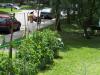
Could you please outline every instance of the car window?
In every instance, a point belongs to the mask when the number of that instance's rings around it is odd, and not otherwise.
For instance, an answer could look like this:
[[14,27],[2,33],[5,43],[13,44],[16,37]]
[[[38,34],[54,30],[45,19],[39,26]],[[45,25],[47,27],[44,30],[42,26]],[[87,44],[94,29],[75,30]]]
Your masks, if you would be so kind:
[[6,22],[6,18],[0,18],[0,23],[5,23]]

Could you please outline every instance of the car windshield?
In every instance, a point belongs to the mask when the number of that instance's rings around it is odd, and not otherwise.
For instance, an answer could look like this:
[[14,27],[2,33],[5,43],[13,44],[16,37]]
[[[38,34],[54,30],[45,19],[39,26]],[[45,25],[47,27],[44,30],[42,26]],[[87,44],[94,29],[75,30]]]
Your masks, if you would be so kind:
[[6,18],[0,18],[0,23],[5,23],[6,22]]
[[52,9],[50,8],[45,8],[40,11],[43,12],[51,13]]

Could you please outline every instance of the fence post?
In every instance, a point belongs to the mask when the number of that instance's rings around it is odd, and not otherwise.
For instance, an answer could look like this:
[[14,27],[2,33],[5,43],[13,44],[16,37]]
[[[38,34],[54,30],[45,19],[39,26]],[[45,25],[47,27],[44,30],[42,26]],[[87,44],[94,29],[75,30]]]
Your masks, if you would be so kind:
[[25,14],[24,12],[24,16],[25,28],[25,38],[26,36],[27,29],[26,26],[26,19]]

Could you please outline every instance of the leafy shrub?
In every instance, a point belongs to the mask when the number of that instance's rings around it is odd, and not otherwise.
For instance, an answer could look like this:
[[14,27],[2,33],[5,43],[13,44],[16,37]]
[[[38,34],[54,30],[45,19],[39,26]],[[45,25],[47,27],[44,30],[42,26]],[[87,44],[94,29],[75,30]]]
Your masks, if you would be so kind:
[[52,56],[57,57],[60,55],[58,53],[59,49],[63,48],[63,43],[60,37],[60,35],[56,34],[58,33],[53,31],[46,29],[48,30],[44,30],[42,33],[43,39],[46,43],[46,46],[51,50],[53,50],[54,54],[54,55]]
[[0,75],[6,75],[10,73],[12,73],[14,75],[15,74],[13,66],[13,64],[12,60],[5,56],[1,56],[3,57],[0,57]]
[[18,49],[16,53],[16,58],[12,60],[7,58],[8,57],[2,57],[0,60],[0,75],[6,75],[6,73],[12,72],[13,74],[14,75],[14,74],[17,75],[36,75],[39,69],[41,70],[42,68],[42,70],[45,69],[46,66],[53,63],[54,56],[55,57],[57,57],[59,52],[59,48],[60,50],[63,46],[63,42],[57,37],[60,37],[57,33],[47,29],[48,30],[43,30],[42,32],[40,31],[33,32],[33,34],[31,34],[25,38],[20,42],[20,46],[18,46]]
[[0,62],[0,75],[8,75],[10,73],[13,75],[36,75],[37,73],[36,65],[34,64],[31,63],[33,62],[29,62],[28,60],[28,62],[24,60],[20,59],[22,60],[18,59],[12,59],[14,60],[7,58],[9,57],[1,57]]
[[20,60],[18,59],[14,61],[16,62],[13,63],[14,70],[16,75],[36,75],[38,71],[36,65],[35,63],[34,65],[34,63],[30,61],[26,61],[21,59]]
[[29,36],[25,39],[24,39],[19,47],[19,49],[17,55],[18,58],[25,60],[28,62],[29,61],[30,62],[31,60],[33,65],[33,63],[38,65],[36,67],[40,68],[38,69],[42,69],[47,65],[45,64],[49,64],[53,62],[53,52],[47,47],[45,45],[42,40],[42,36],[40,32],[35,32],[34,35],[31,35]]
[[36,64],[37,62],[37,64],[36,68],[38,66],[39,69],[44,69],[47,64],[52,64],[53,62],[53,58],[58,56],[58,52],[61,47],[61,43],[58,39],[59,35],[58,36],[57,32],[52,31],[47,29],[48,30],[43,30],[42,32],[40,31],[33,32],[33,34],[31,34],[22,41],[20,47],[19,45],[19,49],[17,55],[18,58],[28,61],[32,61],[32,63]]
[[[28,37],[22,41],[20,46],[19,47],[17,53],[17,57],[16,55],[17,59],[20,59],[18,61],[21,63],[17,65],[22,65],[24,66],[20,67],[21,68],[25,67],[24,70],[20,69],[19,72],[20,73],[24,73],[28,75],[33,75],[34,74],[35,75],[37,72],[38,68],[37,68],[40,62],[39,60],[40,56],[39,58],[39,53],[37,53],[33,47],[34,47],[33,43],[33,39],[32,41],[31,37]],[[23,64],[24,64],[25,65],[23,65]],[[17,70],[18,70],[18,69],[17,68]]]

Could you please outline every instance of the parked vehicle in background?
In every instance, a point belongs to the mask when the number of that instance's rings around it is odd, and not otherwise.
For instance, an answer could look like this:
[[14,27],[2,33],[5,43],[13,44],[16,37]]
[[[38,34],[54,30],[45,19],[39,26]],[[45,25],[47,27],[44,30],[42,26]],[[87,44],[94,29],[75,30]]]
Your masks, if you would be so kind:
[[18,5],[10,3],[6,4],[7,9],[8,7],[12,8],[11,7],[16,9],[19,10],[20,8]]
[[18,5],[10,3],[6,3],[8,4],[0,4],[0,7],[8,8],[12,8],[11,7],[18,10],[21,9]]
[[[51,19],[55,17],[54,13],[52,12],[52,8],[47,8],[47,7],[41,10],[41,12],[40,17],[44,19]],[[60,13],[61,17],[63,17],[67,16],[67,11],[62,10]]]
[[0,7],[4,7],[5,9],[6,5],[4,4],[0,4]]
[[9,32],[11,31],[11,28],[12,26],[14,31],[19,31],[21,26],[21,23],[20,22],[15,19],[17,18],[12,18],[11,15],[5,14],[0,14],[0,31],[4,31]]
[[45,8],[41,10],[41,12],[40,17],[44,19],[52,19],[53,17],[52,8]]

